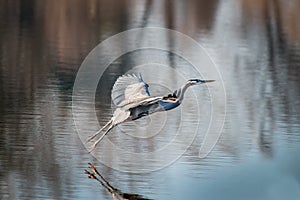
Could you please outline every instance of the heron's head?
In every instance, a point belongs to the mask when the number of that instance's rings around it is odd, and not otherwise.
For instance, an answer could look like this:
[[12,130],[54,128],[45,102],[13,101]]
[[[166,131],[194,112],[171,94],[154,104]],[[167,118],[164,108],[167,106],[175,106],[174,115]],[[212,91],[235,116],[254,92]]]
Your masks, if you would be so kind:
[[191,85],[205,84],[206,83],[213,82],[216,80],[207,80],[195,79],[192,79],[188,80],[188,83]]

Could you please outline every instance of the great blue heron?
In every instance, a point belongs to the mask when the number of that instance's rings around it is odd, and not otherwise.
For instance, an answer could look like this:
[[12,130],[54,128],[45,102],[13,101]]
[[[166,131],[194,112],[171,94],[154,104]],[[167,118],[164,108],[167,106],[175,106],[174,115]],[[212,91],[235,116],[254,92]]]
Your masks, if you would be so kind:
[[139,77],[134,74],[127,74],[129,75],[124,75],[118,78],[113,87],[111,95],[113,103],[117,106],[116,110],[114,111],[113,116],[109,122],[93,135],[89,136],[86,141],[88,142],[95,138],[103,129],[108,128],[101,137],[96,141],[94,143],[89,150],[89,152],[93,151],[97,145],[110,130],[118,124],[139,119],[140,118],[151,114],[157,112],[170,110],[175,108],[181,104],[185,93],[188,87],[193,85],[202,84],[215,81],[213,80],[209,80],[191,79],[189,80],[177,90],[172,93],[165,96],[151,96],[149,90],[149,86],[146,82],[145,83],[140,73]]

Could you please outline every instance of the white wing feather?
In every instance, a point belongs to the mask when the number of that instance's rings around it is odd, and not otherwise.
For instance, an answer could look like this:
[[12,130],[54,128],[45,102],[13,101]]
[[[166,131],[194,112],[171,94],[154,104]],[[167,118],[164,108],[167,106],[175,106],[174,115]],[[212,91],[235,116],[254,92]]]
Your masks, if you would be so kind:
[[138,77],[134,74],[127,74],[129,75],[124,75],[118,78],[113,87],[111,95],[113,103],[117,106],[120,106],[135,102],[138,100],[142,100],[148,98],[149,98],[150,95],[148,89],[148,84],[143,81],[142,77]]

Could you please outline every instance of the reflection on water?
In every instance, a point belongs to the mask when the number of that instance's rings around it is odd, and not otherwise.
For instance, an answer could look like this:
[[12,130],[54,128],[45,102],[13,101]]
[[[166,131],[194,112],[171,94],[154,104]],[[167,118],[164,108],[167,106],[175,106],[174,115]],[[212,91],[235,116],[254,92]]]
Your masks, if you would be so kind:
[[[288,176],[293,179],[271,179],[279,182],[270,192],[276,190],[279,186],[299,198],[299,194],[295,192],[299,187],[299,174],[291,162],[277,170],[277,163],[284,162],[285,156],[276,156],[281,152],[299,145],[300,119],[299,113],[300,99],[299,80],[300,54],[300,26],[298,22],[300,4],[298,0],[283,1],[279,0],[205,1],[129,1],[63,0],[58,3],[50,0],[4,1],[0,2],[0,106],[0,199],[71,199],[90,198],[109,199],[110,196],[96,187],[87,180],[82,172],[86,164],[93,159],[87,152],[76,133],[72,117],[72,89],[78,68],[88,52],[100,42],[112,35],[131,28],[150,26],[171,28],[183,32],[204,45],[219,67],[224,80],[227,94],[227,113],[225,125],[221,138],[214,150],[206,159],[197,158],[202,138],[201,132],[184,156],[170,167],[148,174],[129,174],[116,171],[99,164],[103,174],[112,184],[116,183],[122,189],[157,199],[199,199],[195,190],[183,189],[194,184],[198,189],[217,176],[214,171],[221,171],[226,166],[233,166],[239,171],[239,165],[253,159],[267,160],[272,163],[266,167],[278,177],[280,171],[289,171]],[[98,113],[106,113],[102,120],[109,119],[111,111],[109,93],[115,79],[135,66],[123,67],[136,62],[134,53],[118,60],[107,69],[106,74],[99,84],[102,88],[96,96]],[[165,53],[162,58],[176,69],[186,67],[186,63]],[[145,145],[149,150],[156,149],[158,144],[173,134],[167,130],[160,140]],[[257,171],[252,176],[263,176],[258,172],[268,171],[265,166],[253,164]],[[246,186],[238,191],[243,191],[250,187],[254,193],[256,182],[250,183],[245,177]],[[121,164],[119,158],[111,152],[104,152],[117,164]],[[172,80],[174,74],[162,74],[162,79]],[[296,153],[289,153],[290,159],[298,159]],[[182,83],[177,79],[173,84],[174,88]],[[166,36],[167,41],[172,48],[173,41]],[[140,147],[138,142],[133,148],[138,151]],[[228,184],[233,187],[240,185],[234,182]],[[178,109],[171,113],[176,118]],[[191,49],[188,53],[198,55]],[[263,190],[269,183],[260,186]],[[207,194],[211,199],[218,198]]]
[[132,200],[151,200],[146,198],[145,198],[141,195],[140,194],[124,193],[120,190],[112,186],[98,171],[94,165],[90,164],[89,169],[91,170],[85,170],[85,174],[87,174],[90,179],[93,179],[97,181],[114,199],[123,200],[127,200],[125,199]]

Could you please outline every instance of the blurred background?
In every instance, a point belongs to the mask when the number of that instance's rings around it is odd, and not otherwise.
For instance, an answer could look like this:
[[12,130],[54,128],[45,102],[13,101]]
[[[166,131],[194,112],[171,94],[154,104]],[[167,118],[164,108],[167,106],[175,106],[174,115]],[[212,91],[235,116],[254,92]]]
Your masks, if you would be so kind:
[[[300,135],[300,4],[300,0],[190,0],[186,1],[172,0],[155,1],[151,0],[131,0],[125,1],[109,0],[25,0],[0,0],[0,199],[111,199],[110,195],[92,181],[88,180],[83,172],[89,162],[93,162],[112,185],[128,192],[138,193],[154,199],[300,199],[300,159],[299,155]],[[72,91],[77,71],[87,54],[102,41],[122,31],[143,27],[163,27],[176,30],[188,35],[205,47],[218,66],[224,80],[227,97],[227,113],[224,128],[220,139],[212,152],[204,160],[197,157],[202,138],[198,137],[184,155],[171,166],[151,173],[143,174],[133,174],[116,171],[103,165],[88,154],[77,134],[72,117]],[[130,70],[129,64],[134,63],[134,53],[128,55],[112,64],[105,72],[108,78],[101,81],[101,92],[96,96],[99,115],[105,121],[111,117],[110,91],[116,78]],[[177,59],[172,59],[173,55],[165,53],[164,57],[169,58],[170,64],[176,66]],[[111,161],[121,165],[117,155],[112,155]],[[173,74],[162,74],[162,79],[172,79]],[[145,144],[155,149],[155,139],[152,144]],[[188,53],[198,55],[191,49]],[[183,83],[174,83],[174,88]],[[173,116],[179,114],[174,109]]]

